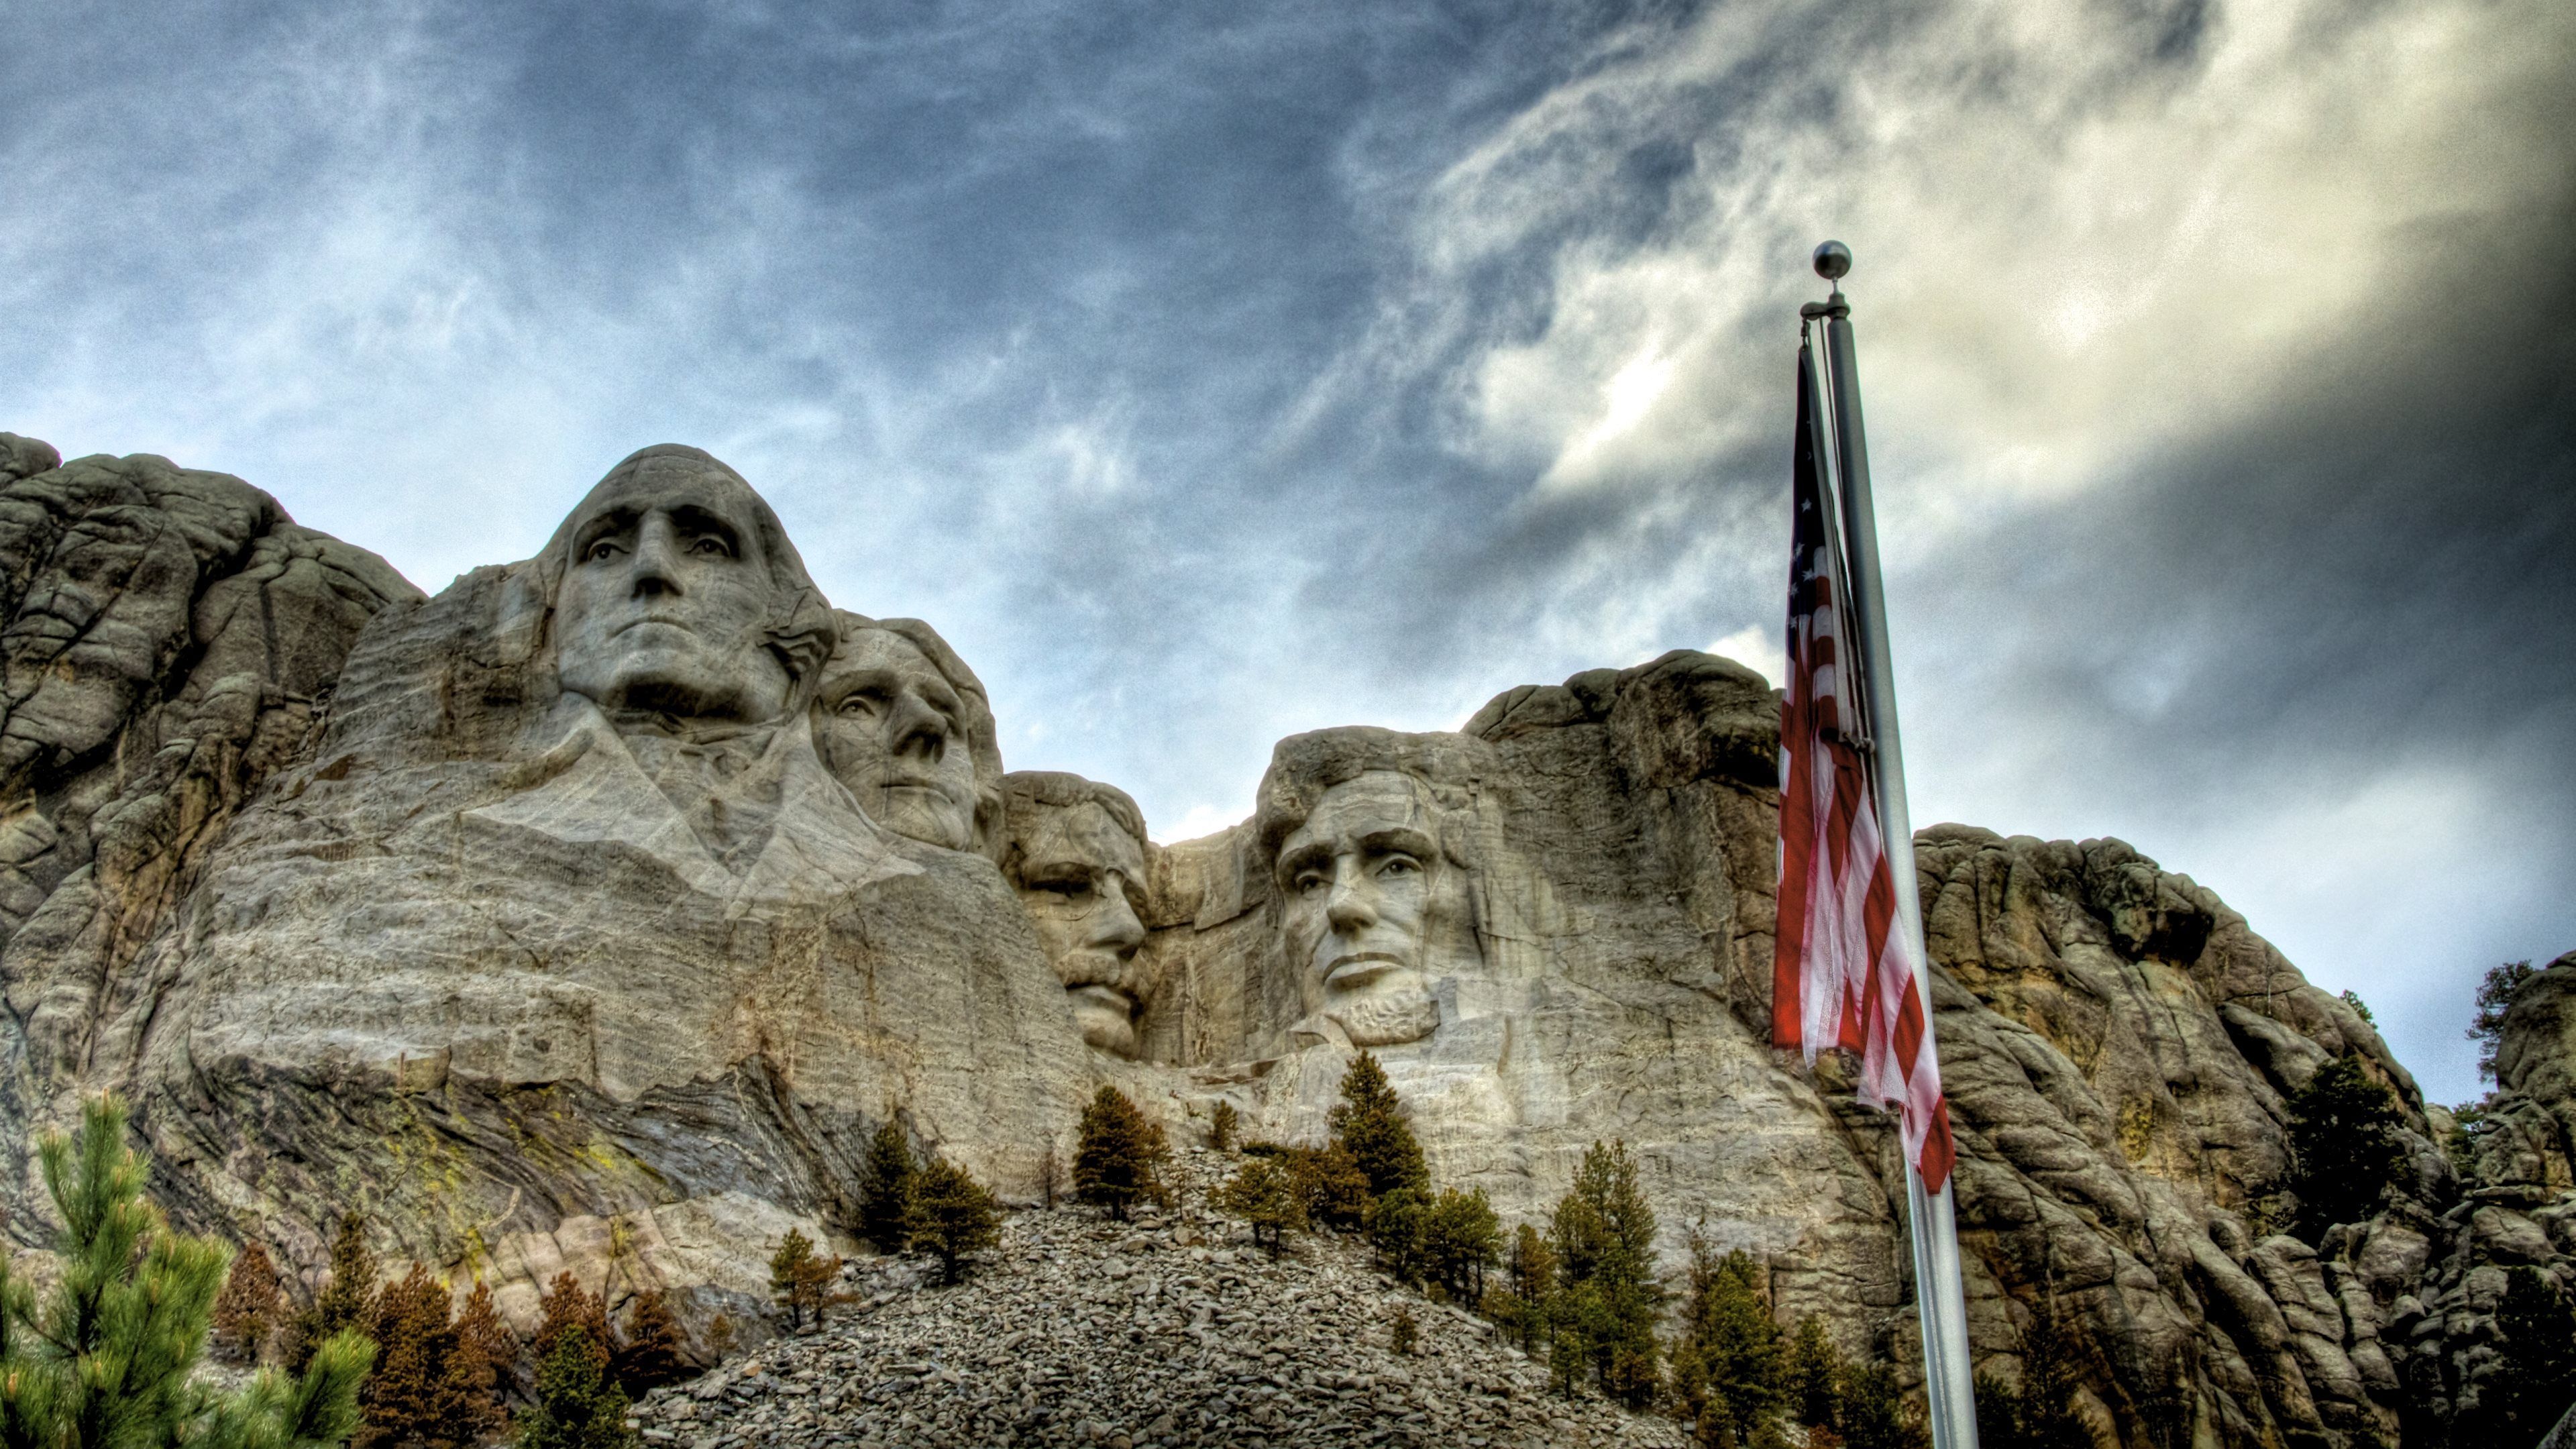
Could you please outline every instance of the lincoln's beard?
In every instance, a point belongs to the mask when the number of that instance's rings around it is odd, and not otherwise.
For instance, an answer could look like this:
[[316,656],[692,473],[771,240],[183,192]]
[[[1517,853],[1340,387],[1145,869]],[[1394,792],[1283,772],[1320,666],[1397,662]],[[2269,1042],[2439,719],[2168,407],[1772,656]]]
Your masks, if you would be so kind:
[[1328,1004],[1322,1013],[1337,1023],[1355,1046],[1367,1047],[1393,1045],[1419,1040],[1432,1034],[1439,1024],[1439,1007],[1419,978],[1408,973],[1403,983],[1385,985],[1357,999]]

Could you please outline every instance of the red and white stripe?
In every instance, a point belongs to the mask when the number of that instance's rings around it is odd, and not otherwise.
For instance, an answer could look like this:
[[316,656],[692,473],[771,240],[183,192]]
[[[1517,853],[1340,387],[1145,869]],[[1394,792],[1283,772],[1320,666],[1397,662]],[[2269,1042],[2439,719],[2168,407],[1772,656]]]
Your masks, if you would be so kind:
[[1896,893],[1878,813],[1842,552],[1820,476],[1813,374],[1801,349],[1793,486],[1793,543],[1787,637],[1788,671],[1782,717],[1781,848],[1773,1010],[1774,1045],[1801,1048],[1810,1065],[1827,1045],[1860,1054],[1859,1098],[1876,1108],[1896,1104],[1907,1155],[1934,1194],[1946,1183],[1956,1156],[1908,933],[1897,928]]

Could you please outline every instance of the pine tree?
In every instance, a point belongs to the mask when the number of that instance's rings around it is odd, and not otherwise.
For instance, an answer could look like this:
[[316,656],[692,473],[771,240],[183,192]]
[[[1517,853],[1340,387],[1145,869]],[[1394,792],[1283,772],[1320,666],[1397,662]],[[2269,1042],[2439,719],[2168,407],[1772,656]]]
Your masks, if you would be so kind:
[[1417,1284],[1425,1274],[1423,1250],[1430,1201],[1425,1191],[1410,1186],[1397,1188],[1375,1198],[1368,1207],[1363,1228],[1373,1250],[1376,1266],[1403,1283]]
[[1243,1219],[1251,1228],[1256,1243],[1274,1257],[1281,1253],[1285,1233],[1304,1227],[1306,1210],[1288,1171],[1270,1156],[1252,1156],[1213,1194],[1212,1203],[1218,1210]]
[[1344,1231],[1361,1227],[1371,1202],[1367,1177],[1346,1147],[1337,1142],[1320,1149],[1292,1148],[1285,1154],[1292,1186],[1301,1203],[1303,1216],[1313,1224]]
[[654,1388],[688,1377],[689,1367],[682,1353],[682,1334],[677,1320],[668,1305],[667,1296],[660,1288],[637,1292],[627,1306],[626,1329],[612,1359],[611,1372],[620,1387],[631,1396],[640,1396]]
[[2536,1444],[2576,1400],[2576,1313],[2548,1275],[2527,1265],[2508,1268],[2506,1290],[2496,1309],[2495,1327],[2500,1363],[2480,1384],[2477,1404],[2454,1438],[2454,1443]]
[[369,1331],[379,1347],[375,1369],[360,1392],[362,1420],[351,1449],[397,1449],[401,1446],[424,1446],[428,1449],[458,1449],[472,1441],[460,1435],[458,1387],[451,1369],[460,1344],[451,1316],[450,1292],[417,1263],[405,1277],[382,1288],[376,1297],[374,1319]]
[[568,1320],[543,1342],[532,1405],[519,1421],[519,1449],[633,1449],[639,1437],[624,1426],[631,1402],[608,1374],[609,1354],[586,1321]]
[[1657,1386],[1659,1349],[1655,1328],[1664,1293],[1654,1274],[1652,1246],[1657,1224],[1623,1143],[1595,1143],[1578,1169],[1573,1187],[1558,1203],[1551,1217],[1550,1242],[1559,1260],[1560,1280],[1567,1290],[1585,1290],[1581,1321],[1567,1329],[1583,1337],[1601,1390],[1634,1405],[1650,1400]]
[[1802,1319],[1789,1343],[1780,1382],[1790,1410],[1804,1426],[1833,1428],[1840,1423],[1841,1409],[1839,1386],[1846,1367],[1842,1354],[1827,1334],[1821,1319],[1811,1316]]
[[456,1318],[457,1349],[449,1362],[450,1395],[461,1421],[459,1436],[467,1443],[477,1443],[500,1431],[507,1419],[502,1400],[518,1358],[517,1342],[499,1316],[489,1285],[477,1278]]
[[1232,1150],[1238,1127],[1238,1113],[1231,1102],[1220,1100],[1212,1111],[1210,1125],[1210,1145],[1220,1153]]
[[1720,1257],[1694,1235],[1688,1291],[1679,1340],[1672,1353],[1677,1364],[1690,1363],[1692,1381],[1729,1416],[1734,1433],[1748,1439],[1759,1424],[1788,1405],[1784,1391],[1781,1337],[1754,1261],[1740,1249]]
[[2465,1036],[2479,1044],[2478,1068],[2481,1080],[2494,1081],[2497,1054],[2501,1044],[2504,1019],[2515,991],[2535,974],[2530,961],[2505,962],[2486,973],[2474,997],[2475,1015]]
[[1412,1356],[1418,1349],[1419,1335],[1418,1322],[1408,1305],[1398,1304],[1394,1310],[1391,1322],[1391,1349],[1397,1356]]
[[1500,1223],[1482,1187],[1465,1193],[1444,1188],[1429,1205],[1422,1226],[1420,1250],[1424,1273],[1440,1284],[1454,1302],[1472,1305],[1483,1300],[1487,1270],[1499,1262],[1501,1255]]
[[1841,1409],[1840,1429],[1846,1449],[1924,1449],[1930,1438],[1918,1415],[1905,1403],[1892,1366],[1884,1363],[1847,1366],[1838,1386]]
[[933,1252],[941,1261],[944,1281],[952,1285],[961,1280],[967,1256],[997,1244],[1000,1237],[999,1204],[995,1197],[968,1173],[936,1155],[919,1174],[915,1185],[913,1246]]
[[346,1330],[365,1333],[374,1319],[380,1277],[377,1260],[365,1240],[362,1222],[356,1213],[343,1215],[331,1248],[327,1284],[311,1306],[295,1317],[288,1336],[287,1368],[302,1372],[320,1343]]
[[2366,1074],[2357,1056],[2347,1055],[2320,1069],[2290,1099],[2291,1192],[2297,1197],[2299,1234],[2313,1245],[2334,1224],[2363,1221],[2374,1215],[2385,1189],[2404,1180],[2411,1164],[2399,1132],[2404,1120],[2392,1092]]
[[789,1311],[791,1331],[802,1331],[809,1313],[817,1327],[821,1324],[829,1298],[830,1284],[839,1276],[843,1261],[836,1255],[822,1255],[800,1229],[791,1229],[770,1262],[770,1283],[779,1303]]
[[1347,1149],[1369,1184],[1369,1195],[1374,1198],[1404,1187],[1428,1192],[1430,1180],[1422,1150],[1402,1116],[1399,1099],[1374,1056],[1363,1049],[1348,1068],[1339,1087],[1341,1102],[1331,1109],[1327,1120],[1335,1142]]
[[882,1253],[902,1253],[912,1238],[916,1169],[914,1154],[902,1129],[890,1118],[874,1133],[860,1168],[859,1235]]
[[1161,1126],[1148,1120],[1120,1090],[1104,1084],[1082,1116],[1073,1176],[1076,1199],[1106,1207],[1114,1220],[1125,1220],[1130,1207],[1142,1198],[1163,1196],[1161,1173],[1170,1153]]
[[1504,1257],[1504,1284],[1488,1296],[1486,1312],[1525,1353],[1535,1353],[1548,1336],[1547,1305],[1558,1284],[1558,1268],[1553,1251],[1535,1227],[1525,1223],[1517,1227]]
[[346,1333],[317,1344],[300,1379],[265,1368],[239,1393],[218,1396],[189,1381],[203,1348],[229,1255],[217,1242],[173,1233],[142,1193],[145,1166],[125,1144],[126,1112],[120,1100],[108,1095],[86,1102],[77,1136],[46,1132],[36,1143],[41,1174],[63,1227],[52,1243],[61,1267],[41,1306],[32,1285],[13,1276],[0,1252],[0,1444],[17,1449],[324,1449],[343,1442],[357,1425],[357,1392],[374,1355],[363,1335]]
[[228,1363],[244,1365],[256,1363],[286,1313],[280,1278],[265,1247],[256,1241],[246,1244],[234,1260],[213,1309],[213,1343],[218,1357]]
[[2048,1282],[2032,1300],[2030,1326],[2019,1334],[2022,1368],[2017,1409],[2019,1439],[2026,1449],[2097,1449],[2100,1438],[2075,1404],[2083,1380],[2077,1345],[2063,1322],[2063,1309],[2053,1284]]

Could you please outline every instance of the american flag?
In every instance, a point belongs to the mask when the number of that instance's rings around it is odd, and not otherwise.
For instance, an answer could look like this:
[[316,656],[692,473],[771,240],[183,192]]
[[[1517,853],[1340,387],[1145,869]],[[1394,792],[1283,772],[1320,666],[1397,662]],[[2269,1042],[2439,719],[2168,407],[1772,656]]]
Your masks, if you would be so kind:
[[1906,1153],[1931,1194],[1946,1184],[1956,1156],[1908,933],[1898,928],[1897,901],[1874,793],[1874,774],[1842,548],[1820,477],[1816,388],[1809,352],[1801,346],[1793,477],[1793,545],[1787,628],[1788,678],[1782,716],[1781,849],[1773,1006],[1773,1044],[1801,1048],[1810,1066],[1827,1045],[1860,1054],[1859,1097],[1874,1107],[1897,1106]]

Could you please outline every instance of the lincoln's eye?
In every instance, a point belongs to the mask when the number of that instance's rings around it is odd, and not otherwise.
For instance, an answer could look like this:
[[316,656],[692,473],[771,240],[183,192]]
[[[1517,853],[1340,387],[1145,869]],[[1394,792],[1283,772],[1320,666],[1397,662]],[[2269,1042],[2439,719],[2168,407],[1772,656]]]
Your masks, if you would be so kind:
[[1420,873],[1421,868],[1419,862],[1406,855],[1394,855],[1386,858],[1380,866],[1378,873],[1382,876]]
[[1301,894],[1312,895],[1329,884],[1328,878],[1321,871],[1307,870],[1298,873],[1294,878],[1293,884]]

